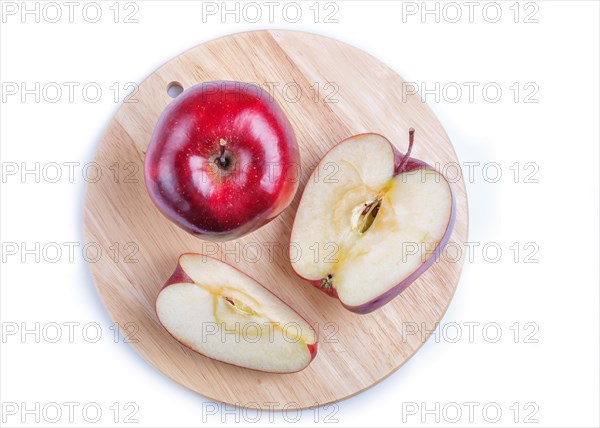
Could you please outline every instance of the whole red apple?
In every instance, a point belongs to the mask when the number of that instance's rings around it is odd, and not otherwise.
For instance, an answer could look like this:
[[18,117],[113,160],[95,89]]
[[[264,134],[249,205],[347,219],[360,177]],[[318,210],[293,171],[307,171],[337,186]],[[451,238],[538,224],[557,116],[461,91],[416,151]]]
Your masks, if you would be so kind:
[[153,202],[164,215],[186,231],[207,240],[225,240],[237,238],[251,232],[275,218],[292,201],[298,186],[300,161],[298,148],[292,126],[281,109],[268,93],[259,87],[248,83],[228,81],[215,81],[200,84],[185,90],[164,110],[154,130],[145,159],[145,174],[146,186]]

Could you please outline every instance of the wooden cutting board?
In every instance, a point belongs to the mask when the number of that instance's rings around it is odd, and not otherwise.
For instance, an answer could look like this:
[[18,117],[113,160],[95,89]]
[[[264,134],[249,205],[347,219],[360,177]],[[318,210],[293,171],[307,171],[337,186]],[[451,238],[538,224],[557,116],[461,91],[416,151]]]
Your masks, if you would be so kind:
[[[306,181],[323,154],[342,139],[358,133],[375,132],[387,136],[404,153],[407,142],[407,130],[411,126],[417,129],[413,156],[433,165],[459,164],[451,142],[438,120],[418,95],[406,95],[403,79],[381,62],[361,50],[332,39],[308,33],[285,31],[259,31],[236,34],[204,43],[172,59],[149,76],[115,114],[99,144],[94,161],[103,174],[99,180],[88,185],[84,214],[85,237],[89,247],[90,267],[100,295],[113,320],[119,324],[138,352],[159,370],[182,385],[206,397],[230,404],[258,408],[305,408],[337,401],[361,392],[394,372],[419,349],[446,311],[457,285],[465,256],[455,259],[467,238],[468,213],[464,181],[454,182],[457,210],[455,229],[445,256],[391,303],[368,315],[356,315],[294,275],[286,254],[294,216]],[[302,171],[299,190],[291,206],[273,222],[244,238],[222,244],[208,243],[187,234],[164,218],[153,205],[144,187],[143,159],[154,126],[161,112],[172,99],[166,89],[176,81],[184,88],[212,79],[253,82],[271,91],[293,125],[300,146]],[[257,372],[218,362],[195,353],[177,343],[159,324],[154,309],[155,297],[175,267],[180,252],[204,252],[228,262],[253,276],[314,324],[320,334],[319,354],[308,368],[298,373],[281,375]],[[95,256],[96,248],[101,248],[102,256]]]

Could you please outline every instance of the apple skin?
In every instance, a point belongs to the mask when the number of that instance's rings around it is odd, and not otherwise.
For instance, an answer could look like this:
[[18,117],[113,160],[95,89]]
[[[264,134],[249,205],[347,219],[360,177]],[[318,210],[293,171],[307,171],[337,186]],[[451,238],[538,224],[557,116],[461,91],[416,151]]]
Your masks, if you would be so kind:
[[[182,283],[194,283],[190,276],[184,271],[179,260],[186,255],[201,255],[197,253],[184,253],[179,256],[177,265],[173,273],[166,281],[161,290],[173,284]],[[306,344],[311,357],[310,362],[314,360],[317,354],[319,339],[318,341],[318,335],[315,338],[316,340],[314,344]],[[164,330],[177,342],[189,349],[195,353],[200,353],[174,336],[168,329],[163,326]],[[272,295],[284,305],[286,305],[302,318],[293,308],[269,291]],[[155,312],[156,318],[161,325],[158,314],[158,311],[155,303]],[[221,361],[225,364],[232,365],[236,367],[245,368],[234,364]],[[238,269],[234,265],[229,265],[247,276],[250,276]],[[254,369],[249,369],[256,371],[266,373],[274,373],[270,372]],[[219,260],[210,256],[203,255],[201,256],[217,260]],[[296,373],[303,370],[297,370],[299,371],[289,373]],[[254,278],[251,279],[258,283]],[[315,334],[319,334],[316,330]]]
[[[452,233],[456,214],[456,207],[454,191],[451,185],[449,185],[451,196],[451,211],[448,223],[444,234],[432,256],[422,264],[411,274],[398,284],[379,296],[370,301],[358,306],[349,306],[340,301],[345,308],[358,314],[366,314],[372,312],[386,304],[407,288],[411,284],[432,265],[438,260],[449,240]],[[409,157],[403,165],[405,154],[401,152],[390,142],[394,155],[394,177],[400,174],[410,172],[416,170],[427,170],[436,171],[433,167],[421,160]],[[295,272],[302,278],[329,296],[338,299],[338,293],[334,287],[323,287],[323,280],[311,280],[303,277]],[[385,138],[383,135],[376,133],[362,133],[346,138],[337,144],[341,144],[350,138],[354,138],[373,134]],[[326,152],[322,159],[336,146]]]
[[[229,81],[207,82],[188,88],[168,105],[157,122],[145,158],[145,182],[150,197],[160,211],[181,228],[205,240],[222,241],[238,238],[257,229],[273,219],[290,204],[297,190],[300,162],[299,151],[292,126],[281,109],[267,92],[255,85]],[[222,155],[224,163],[218,163]]]

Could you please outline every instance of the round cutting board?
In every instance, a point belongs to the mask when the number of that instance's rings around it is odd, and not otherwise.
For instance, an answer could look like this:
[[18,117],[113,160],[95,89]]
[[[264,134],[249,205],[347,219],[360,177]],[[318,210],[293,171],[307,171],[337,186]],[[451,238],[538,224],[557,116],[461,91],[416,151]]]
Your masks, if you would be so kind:
[[[236,34],[204,43],[172,59],[149,76],[115,114],[99,144],[94,161],[103,174],[88,185],[83,218],[86,240],[92,250],[90,267],[100,295],[113,320],[121,326],[124,335],[144,358],[173,380],[206,397],[229,404],[258,408],[305,408],[337,401],[363,391],[395,371],[416,352],[445,313],[457,285],[464,259],[460,256],[467,234],[467,201],[463,179],[454,182],[457,210],[454,231],[444,256],[393,301],[371,314],[359,315],[345,310],[341,304],[297,277],[289,264],[288,247],[294,216],[306,181],[323,154],[342,139],[358,133],[375,132],[386,136],[405,153],[408,127],[417,129],[413,156],[432,165],[459,165],[452,144],[438,120],[417,95],[406,95],[404,80],[381,62],[359,49],[323,36],[293,31],[260,31]],[[187,234],[164,218],[151,202],[144,186],[143,160],[154,126],[161,112],[169,104],[174,86],[188,87],[212,79],[252,82],[271,92],[293,125],[301,152],[301,182],[293,203],[273,222],[244,238],[220,244],[206,242]],[[178,256],[184,252],[200,252],[219,258],[250,274],[316,326],[320,339],[317,358],[305,370],[294,374],[269,374],[233,366],[199,355],[176,342],[159,324],[154,308],[155,297],[176,266]]]

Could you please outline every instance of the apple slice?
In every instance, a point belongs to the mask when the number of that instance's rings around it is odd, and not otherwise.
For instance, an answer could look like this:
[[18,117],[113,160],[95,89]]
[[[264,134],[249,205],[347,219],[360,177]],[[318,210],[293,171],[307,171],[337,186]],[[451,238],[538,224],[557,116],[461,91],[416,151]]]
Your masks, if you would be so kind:
[[346,308],[357,313],[371,312],[385,304],[406,288],[435,261],[448,241],[453,227],[455,212],[455,206],[452,188],[444,176],[425,163],[409,157],[414,140],[414,129],[409,130],[409,147],[406,155],[402,154],[382,135],[369,133],[351,137],[338,144],[327,153],[317,166],[305,188],[296,215],[291,236],[290,257],[294,271],[326,293],[339,299]]
[[211,358],[239,366],[273,373],[290,373],[302,370],[312,361],[317,351],[317,335],[311,326],[288,306],[253,279],[229,265],[204,255],[189,253],[180,256],[177,268],[157,297],[156,310],[160,322],[175,339],[192,350]]

